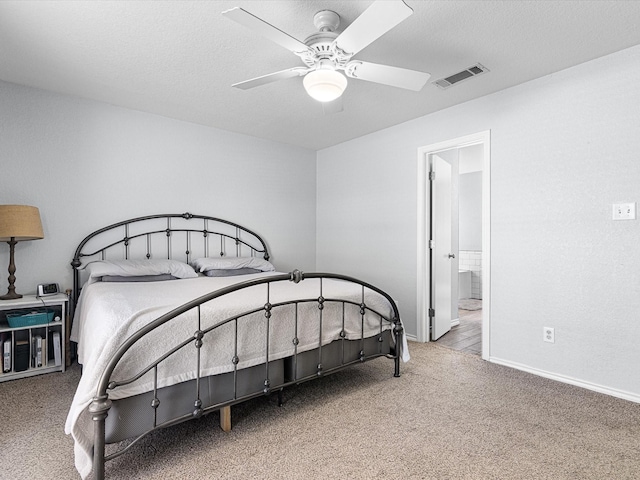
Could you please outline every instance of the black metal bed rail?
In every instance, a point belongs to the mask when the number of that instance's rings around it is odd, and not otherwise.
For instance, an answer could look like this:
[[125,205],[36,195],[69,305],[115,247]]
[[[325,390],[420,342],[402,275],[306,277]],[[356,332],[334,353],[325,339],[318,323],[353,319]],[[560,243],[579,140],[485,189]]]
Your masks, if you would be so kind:
[[[123,342],[111,358],[100,378],[95,397],[89,407],[89,412],[94,423],[94,440],[93,463],[94,478],[103,480],[105,472],[105,462],[123,454],[142,438],[155,430],[180,423],[207,413],[278,390],[345,368],[350,365],[381,356],[393,359],[395,363],[394,376],[399,377],[403,329],[396,303],[387,293],[372,285],[352,277],[329,273],[303,273],[295,269],[293,272],[243,281],[209,293],[177,307],[142,327]],[[108,392],[120,386],[131,384],[153,370],[153,399],[150,405],[153,409],[153,427],[138,436],[127,446],[109,455],[105,456],[105,421],[113,403]],[[192,342],[197,350],[196,390],[193,412],[157,423],[157,409],[160,403],[157,396],[158,384],[158,365]],[[232,359],[234,380],[233,399],[215,402],[203,407],[200,393],[201,369],[201,349],[205,335],[231,322],[235,322],[234,355]],[[198,327],[195,333],[158,357],[129,378],[119,381],[112,380],[112,374],[122,358],[136,343],[162,325],[193,309],[197,310]],[[237,387],[238,364],[238,320],[263,311],[266,320],[264,389],[239,396]],[[271,361],[269,349],[270,322],[273,310],[288,305],[295,305],[294,365],[295,374],[290,380],[283,379],[275,385],[271,384],[269,366]],[[240,290],[263,284],[267,286],[267,297],[264,306],[252,308],[219,321],[203,330],[201,322],[201,306],[209,301]],[[316,373],[297,376],[298,346],[298,309],[300,304],[317,303],[319,312],[318,363]],[[323,332],[323,311],[327,302],[338,302],[342,304],[342,360],[338,365],[325,368],[322,364]],[[378,341],[382,342],[384,322],[394,334],[395,350],[389,353],[381,351],[365,354],[364,341],[364,324],[367,311],[379,317],[379,332]],[[298,298],[271,303],[271,285],[278,282],[290,281],[297,284],[305,279],[319,279],[319,296],[310,298]],[[359,308],[361,350],[357,359],[345,360],[344,348],[345,332],[345,307],[348,303]],[[339,280],[361,285],[361,299],[359,303],[352,300],[340,298],[324,298],[323,293],[323,279]],[[381,295],[388,301],[392,309],[390,317],[368,306],[365,301],[366,289]]]
[[[118,457],[126,453],[145,437],[151,433],[157,430],[174,426],[219,410],[224,407],[231,406],[256,398],[265,396],[265,392],[258,392],[240,396],[230,401],[217,402],[201,409],[201,413],[196,416],[192,413],[187,413],[157,424],[152,428],[142,433],[129,442],[126,446],[110,454],[104,456],[105,463]],[[327,369],[323,371],[323,376],[342,370],[352,365],[359,364],[364,361],[386,355],[382,354],[373,354],[358,359],[345,362],[338,366]],[[281,383],[274,390],[281,391],[289,387],[313,380],[318,378],[318,374],[310,374],[303,377]],[[395,359],[395,356],[390,357]]]

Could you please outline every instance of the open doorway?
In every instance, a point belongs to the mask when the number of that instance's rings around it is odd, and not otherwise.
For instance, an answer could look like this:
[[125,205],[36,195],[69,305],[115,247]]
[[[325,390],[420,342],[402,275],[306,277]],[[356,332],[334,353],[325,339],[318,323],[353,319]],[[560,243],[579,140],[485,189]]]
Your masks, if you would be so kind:
[[[457,287],[453,285],[452,291],[455,296],[453,304],[455,309],[450,329],[444,335],[438,336],[432,335],[432,339],[443,345],[456,350],[478,355],[482,354],[482,189],[482,177],[484,149],[483,144],[474,144],[452,149],[438,155],[445,158],[449,157],[456,164],[457,178],[451,182],[453,186],[452,193],[456,198],[451,203],[458,208],[453,217],[457,219],[457,227],[451,230],[457,233],[457,240],[453,247],[456,262],[452,276],[452,283],[457,283]],[[438,206],[432,203],[432,210]]]
[[[490,137],[488,131],[420,148],[418,156],[418,320],[418,340],[423,342],[437,340],[450,347],[481,355],[484,359],[489,359],[490,319],[490,183]],[[434,165],[443,164],[443,160],[451,166],[451,179],[446,175],[438,180],[439,173],[434,173]],[[451,201],[446,201],[447,195],[451,196]]]

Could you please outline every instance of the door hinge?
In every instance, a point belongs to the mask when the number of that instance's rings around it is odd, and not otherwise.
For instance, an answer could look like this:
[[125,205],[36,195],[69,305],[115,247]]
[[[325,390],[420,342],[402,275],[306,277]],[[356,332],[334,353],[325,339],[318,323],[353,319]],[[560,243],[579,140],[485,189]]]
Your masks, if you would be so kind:
[[429,180],[431,181],[435,180],[435,171],[430,171],[429,174]]
[[435,309],[431,308],[429,308],[428,313],[429,317],[435,317]]
[[435,244],[434,240],[429,240],[429,249],[433,249],[435,246]]

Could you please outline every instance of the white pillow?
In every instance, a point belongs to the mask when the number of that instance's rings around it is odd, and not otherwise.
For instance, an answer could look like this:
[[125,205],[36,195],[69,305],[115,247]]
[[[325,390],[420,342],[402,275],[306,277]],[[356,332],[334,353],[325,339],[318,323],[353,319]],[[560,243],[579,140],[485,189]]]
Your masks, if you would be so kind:
[[264,259],[259,257],[209,257],[205,258],[200,258],[191,262],[191,265],[199,272],[206,272],[210,270],[225,270],[244,269],[249,268],[259,270],[264,272],[271,271],[275,271],[275,267],[271,263]]
[[160,260],[150,259],[144,259],[142,260],[124,260],[102,261],[94,261],[80,267],[80,269],[86,269],[89,275],[88,283],[93,283],[99,281],[104,276],[122,276],[133,277],[169,274],[177,278],[195,278],[199,276],[188,264],[174,260],[164,259]]

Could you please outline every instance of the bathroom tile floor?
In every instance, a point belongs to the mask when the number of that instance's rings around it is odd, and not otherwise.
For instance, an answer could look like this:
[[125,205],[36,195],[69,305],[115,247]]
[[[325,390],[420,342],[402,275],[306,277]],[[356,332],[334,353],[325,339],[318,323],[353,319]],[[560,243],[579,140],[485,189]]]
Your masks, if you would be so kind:
[[452,349],[477,355],[481,355],[481,343],[482,333],[481,329],[482,321],[482,309],[472,311],[459,309],[459,314],[460,324],[454,327],[447,333],[437,340],[438,344]]

